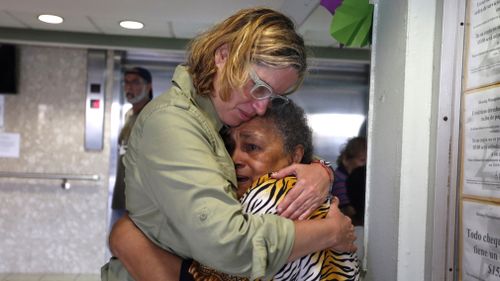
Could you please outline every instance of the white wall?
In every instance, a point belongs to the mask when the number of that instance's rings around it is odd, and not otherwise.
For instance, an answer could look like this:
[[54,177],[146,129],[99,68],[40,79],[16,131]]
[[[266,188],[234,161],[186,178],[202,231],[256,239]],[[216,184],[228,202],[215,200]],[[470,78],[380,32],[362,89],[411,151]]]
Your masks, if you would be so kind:
[[372,58],[372,78],[370,102],[369,135],[368,208],[367,280],[426,280],[431,268],[426,267],[426,262],[432,255],[429,247],[432,237],[428,234],[433,223],[427,219],[432,216],[430,205],[434,182],[431,171],[434,167],[435,156],[432,148],[435,144],[435,97],[439,94],[433,87],[438,76],[434,66],[439,65],[439,58],[435,55],[441,40],[438,31],[441,16],[436,11],[439,4],[437,0],[378,0],[376,6],[374,24],[374,39]]

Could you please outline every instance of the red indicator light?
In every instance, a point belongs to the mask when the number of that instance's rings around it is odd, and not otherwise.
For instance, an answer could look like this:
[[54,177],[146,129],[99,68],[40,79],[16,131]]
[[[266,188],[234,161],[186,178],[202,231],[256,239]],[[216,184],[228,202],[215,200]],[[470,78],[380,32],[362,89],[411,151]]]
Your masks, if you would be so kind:
[[98,99],[93,99],[91,100],[90,101],[90,108],[96,109],[100,108],[100,100]]

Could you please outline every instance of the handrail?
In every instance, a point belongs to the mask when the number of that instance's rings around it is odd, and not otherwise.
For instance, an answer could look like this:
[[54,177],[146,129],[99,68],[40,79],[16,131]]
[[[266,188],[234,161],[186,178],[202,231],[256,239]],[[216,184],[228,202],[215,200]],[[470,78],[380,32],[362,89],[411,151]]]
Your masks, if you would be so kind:
[[96,174],[90,175],[67,174],[45,173],[36,173],[16,172],[0,172],[0,177],[23,178],[49,179],[73,180],[90,181],[98,181],[100,178],[100,176]]
[[100,180],[100,176],[96,174],[91,175],[87,174],[68,174],[46,173],[39,173],[17,172],[0,172],[0,177],[15,178],[43,179],[54,180],[62,180],[61,188],[66,189],[70,189],[71,185],[70,186],[69,180],[82,181],[96,181]]

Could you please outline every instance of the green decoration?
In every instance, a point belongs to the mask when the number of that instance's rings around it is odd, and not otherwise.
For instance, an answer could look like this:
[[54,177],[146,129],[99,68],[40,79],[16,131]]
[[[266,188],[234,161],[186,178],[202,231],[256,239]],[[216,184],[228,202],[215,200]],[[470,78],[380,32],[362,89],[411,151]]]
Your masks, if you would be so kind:
[[373,4],[369,4],[368,0],[343,0],[342,4],[337,8],[331,22],[330,29],[330,33],[332,37],[345,46],[362,47],[371,43],[371,38],[373,11],[374,7]]

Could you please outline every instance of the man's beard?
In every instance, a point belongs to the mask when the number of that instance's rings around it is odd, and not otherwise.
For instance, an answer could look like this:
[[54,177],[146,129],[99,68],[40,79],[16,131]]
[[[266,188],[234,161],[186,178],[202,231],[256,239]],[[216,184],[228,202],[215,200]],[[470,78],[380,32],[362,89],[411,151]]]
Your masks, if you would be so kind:
[[144,86],[140,94],[139,95],[132,98],[128,98],[128,94],[127,97],[127,101],[132,104],[133,104],[137,103],[141,101],[145,98],[147,97],[148,93],[147,94],[146,90]]

